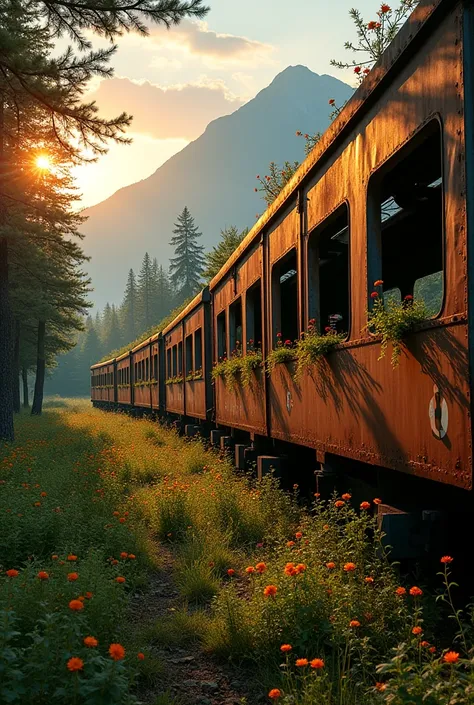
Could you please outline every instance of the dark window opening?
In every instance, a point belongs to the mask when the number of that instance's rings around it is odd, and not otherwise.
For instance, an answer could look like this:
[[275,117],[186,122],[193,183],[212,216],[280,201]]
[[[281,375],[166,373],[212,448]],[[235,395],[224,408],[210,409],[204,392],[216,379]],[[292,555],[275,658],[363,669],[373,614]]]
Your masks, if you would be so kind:
[[272,284],[273,304],[273,335],[274,343],[280,338],[284,343],[287,339],[293,342],[298,338],[298,298],[297,275],[297,258],[296,249],[294,249],[275,264],[273,268]]
[[308,253],[309,279],[308,301],[309,305],[309,319],[316,319],[316,326],[321,335],[328,327],[340,333],[349,331],[350,321],[350,242],[349,213],[347,204],[343,204],[340,208],[318,227],[310,236]]
[[167,351],[167,366],[166,364],[167,370],[167,375],[166,375],[168,379],[172,376],[172,369],[171,352],[171,348],[168,348]]
[[187,376],[193,373],[193,338],[192,334],[186,337],[185,344],[185,358],[186,376]]
[[217,329],[218,357],[218,361],[227,356],[227,345],[226,322],[226,312],[224,309],[217,317]]
[[146,381],[149,381],[150,376],[149,375],[149,359],[147,356],[145,363],[145,377]]
[[260,280],[248,290],[246,296],[246,351],[251,351],[261,349],[262,333],[262,310],[261,283]]
[[172,349],[172,376],[175,377],[177,376],[177,345],[174,345]]
[[403,299],[407,296],[413,296],[417,300],[423,300],[431,317],[437,315],[441,310],[443,299],[443,247],[444,239],[442,151],[441,125],[435,119],[416,136],[390,160],[379,177],[375,177],[371,194],[374,222],[377,228],[375,238],[369,239],[369,247],[372,252],[373,267],[369,283],[370,291],[374,280],[383,279],[384,301]]
[[180,377],[183,373],[183,343],[179,341],[178,346],[178,374]]
[[242,300],[240,298],[229,307],[229,322],[230,344],[231,355],[238,355],[242,353],[242,340],[243,336],[242,319]]
[[153,358],[154,362],[153,380],[156,381],[158,380],[158,353],[155,353]]
[[195,331],[194,336],[194,370],[197,374],[197,372],[202,372],[202,329],[200,328]]

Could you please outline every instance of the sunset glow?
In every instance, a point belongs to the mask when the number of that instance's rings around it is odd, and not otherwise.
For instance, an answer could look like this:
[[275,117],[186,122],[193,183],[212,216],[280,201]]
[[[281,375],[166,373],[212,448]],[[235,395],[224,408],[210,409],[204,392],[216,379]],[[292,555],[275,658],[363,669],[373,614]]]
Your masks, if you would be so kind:
[[35,163],[36,167],[41,170],[45,171],[49,171],[51,169],[52,165],[50,158],[46,155],[40,155],[36,158]]

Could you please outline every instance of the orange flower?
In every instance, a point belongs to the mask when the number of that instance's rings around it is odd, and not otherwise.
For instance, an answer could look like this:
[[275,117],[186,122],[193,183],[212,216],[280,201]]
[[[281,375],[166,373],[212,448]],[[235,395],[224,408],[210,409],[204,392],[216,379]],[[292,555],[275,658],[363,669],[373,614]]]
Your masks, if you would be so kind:
[[37,577],[41,580],[48,580],[49,578],[49,574],[45,571],[39,571],[37,575]]
[[227,573],[229,576],[233,576],[235,574],[235,570],[231,568],[230,567],[227,571]]
[[70,561],[75,561],[77,560],[77,556],[73,554],[69,554],[67,557],[67,560]]
[[351,620],[349,626],[352,628],[356,628],[361,626],[361,623],[357,620]]
[[84,602],[85,598],[85,597],[81,595],[76,598],[82,602]]
[[287,542],[287,547],[293,547],[295,544],[295,542],[290,540],[290,541]]
[[299,658],[298,660],[297,658],[295,665],[298,667],[304,667],[308,665],[308,659],[304,658]]
[[369,584],[373,584],[374,582],[374,578],[370,576],[368,576],[364,578],[365,582],[365,583]]
[[297,564],[295,568],[297,574],[303,573],[306,569],[306,565],[302,563],[298,564]]
[[423,591],[418,587],[417,586],[413,586],[409,591],[410,595],[415,596],[421,596],[423,595]]
[[132,560],[136,559],[136,558],[135,554],[129,554],[128,557],[131,561]]
[[338,508],[344,506],[345,502],[341,500],[337,500],[335,503],[335,507]]
[[74,599],[69,602],[69,608],[73,611],[81,611],[84,607],[83,603],[79,600],[78,599]]
[[265,563],[263,562],[258,562],[255,567],[258,573],[262,574],[266,571],[267,567]]
[[342,499],[346,501],[349,501],[351,498],[351,494],[349,493],[346,493],[342,494]]
[[429,647],[430,645],[430,643],[428,641],[424,640],[422,641],[421,641],[420,645],[423,647]]
[[435,646],[431,646],[429,649],[429,652],[433,654],[436,652],[436,648]]
[[450,564],[453,560],[454,559],[450,556],[444,556],[439,560],[444,564]]
[[111,562],[112,565],[118,565],[118,561],[117,559],[113,559]]
[[40,507],[41,506],[41,502],[38,501],[34,503],[35,508],[36,507]]
[[270,690],[268,694],[268,697],[271,699],[275,699],[275,700],[281,697],[282,693],[278,688],[273,688],[275,689]]
[[295,535],[296,539],[301,539],[303,535],[302,532],[298,531]]
[[121,514],[117,511],[114,511],[113,514],[113,516],[118,516]]
[[74,572],[70,572],[72,573],[68,573],[67,577],[68,581],[76,581],[79,577],[78,573]]
[[128,553],[124,552],[122,552],[121,551],[120,556],[122,559],[126,559],[128,557]]
[[122,660],[124,658],[125,654],[125,650],[123,646],[121,644],[117,643],[112,643],[109,648],[108,652],[111,657],[114,661]]
[[137,658],[140,660],[144,660],[145,658],[145,656],[143,652],[139,652],[137,655]]
[[380,505],[382,502],[383,501],[379,498],[375,498],[374,497],[373,502],[376,505]]
[[311,668],[316,669],[320,669],[324,668],[325,663],[323,659],[317,658],[315,658],[311,660],[310,664]]
[[40,496],[42,497],[46,497],[47,495],[48,494],[44,491],[42,492],[41,492]]
[[126,581],[125,577],[121,576],[119,576],[115,578],[115,581],[120,584],[126,583],[124,582]]
[[10,578],[13,578],[18,576],[19,575],[19,571],[15,569],[10,569],[6,571],[6,576]]
[[88,592],[85,593],[85,597],[88,599],[91,599],[93,597],[93,593],[88,591]]
[[286,653],[292,650],[292,646],[289,644],[283,644],[282,646],[281,644],[280,650],[284,653]]
[[69,671],[73,672],[78,671],[83,669],[84,663],[82,659],[78,657],[72,657],[68,660],[67,665],[67,667]]
[[374,299],[378,297],[378,292],[375,291],[370,294],[370,295],[372,299]]
[[443,660],[447,663],[452,664],[456,663],[459,659],[459,653],[453,651],[449,651],[443,656]]
[[326,567],[330,570],[334,569],[336,567],[334,562],[331,561],[331,562],[326,563]]
[[255,568],[252,566],[248,566],[245,570],[245,571],[247,574],[251,574],[255,573]]
[[397,594],[395,595],[401,596],[406,595],[406,591],[407,592],[405,588],[400,586],[400,587],[397,588],[395,592]]
[[329,99],[328,103],[331,105],[334,105],[335,103],[335,99]]
[[360,509],[365,510],[371,509],[370,508],[370,503],[366,501],[363,501],[360,505]]
[[270,596],[274,597],[276,595],[278,587],[274,585],[269,585],[264,588],[264,589],[263,593],[265,597],[269,597]]
[[95,637],[91,636],[86,636],[83,641],[85,645],[86,646],[91,648],[99,646],[98,645],[98,641]]
[[356,566],[353,562],[349,562],[344,565],[344,571],[348,572],[352,572],[356,570]]
[[377,691],[382,692],[386,690],[388,684],[380,682],[376,682],[375,687]]
[[119,520],[119,522],[123,524],[124,523],[126,522],[126,519],[123,517],[122,516]]
[[54,554],[51,556],[52,560],[58,560],[59,556],[55,554]]
[[423,631],[421,627],[419,626],[414,626],[412,629],[412,633],[415,635],[420,635],[422,632]]
[[284,573],[289,576],[293,576],[296,575],[296,569],[294,564],[292,563],[287,563],[284,569]]

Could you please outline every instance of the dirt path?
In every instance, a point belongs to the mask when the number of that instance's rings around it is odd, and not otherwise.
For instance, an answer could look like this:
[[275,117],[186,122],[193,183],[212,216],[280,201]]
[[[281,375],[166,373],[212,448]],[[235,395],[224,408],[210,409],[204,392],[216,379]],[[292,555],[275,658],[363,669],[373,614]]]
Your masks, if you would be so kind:
[[[177,702],[187,705],[253,705],[262,701],[251,692],[247,691],[249,675],[233,667],[219,664],[209,655],[204,653],[198,644],[191,644],[183,647],[161,645],[152,648],[153,654],[164,664],[164,671],[153,686],[149,685],[139,693],[139,698],[145,703],[153,703],[159,694],[168,693],[175,698]],[[182,606],[173,577],[174,560],[172,553],[162,546],[159,551],[163,569],[151,575],[148,590],[134,597],[131,606],[133,620],[136,624],[151,625],[169,617],[177,608]]]

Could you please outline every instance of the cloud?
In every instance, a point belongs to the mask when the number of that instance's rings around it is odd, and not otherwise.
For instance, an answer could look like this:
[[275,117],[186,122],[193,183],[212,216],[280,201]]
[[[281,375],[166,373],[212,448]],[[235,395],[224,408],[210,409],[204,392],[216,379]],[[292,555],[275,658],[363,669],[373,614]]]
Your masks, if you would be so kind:
[[258,61],[266,63],[271,62],[270,55],[274,50],[274,46],[244,37],[225,33],[219,33],[208,28],[207,22],[195,22],[184,20],[169,32],[161,27],[152,27],[150,32],[153,42],[160,45],[177,47],[194,55],[222,62],[245,63]]
[[134,116],[132,127],[134,132],[150,136],[156,139],[168,139],[179,138],[189,140],[196,139],[213,119],[233,112],[243,104],[242,100],[231,93],[224,82],[218,79],[213,80],[203,76],[197,82],[164,87],[145,81],[133,81],[127,78],[119,77],[103,80],[95,91],[87,98],[96,100],[102,116],[112,117],[125,111]]

